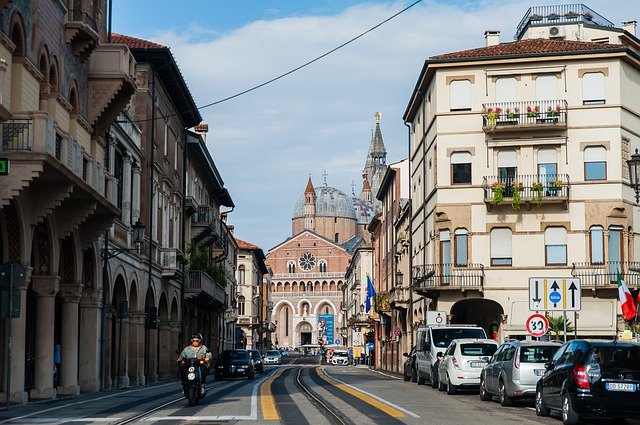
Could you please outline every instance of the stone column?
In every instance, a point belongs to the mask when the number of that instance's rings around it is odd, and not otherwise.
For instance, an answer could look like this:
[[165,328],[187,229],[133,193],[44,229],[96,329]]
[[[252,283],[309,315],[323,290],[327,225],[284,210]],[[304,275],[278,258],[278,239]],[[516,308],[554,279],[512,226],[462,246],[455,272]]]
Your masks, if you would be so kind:
[[140,339],[143,335],[141,332],[141,323],[144,324],[144,313],[137,311],[129,313],[129,338],[127,342],[128,346],[128,368],[129,386],[136,386],[141,385],[140,376],[141,378],[140,370],[142,366],[140,351],[143,347],[140,343]]
[[175,349],[171,351],[171,331],[172,329],[171,324],[165,322],[159,326],[159,335],[160,341],[159,350],[160,348],[159,357],[159,379],[167,379],[171,378],[169,366],[169,359],[168,357],[170,350],[172,354]]
[[130,223],[131,199],[131,185],[132,163],[132,159],[130,155],[125,155],[123,163],[122,188],[122,213],[121,218],[124,223]]
[[116,354],[116,363],[113,367],[115,372],[116,380],[116,389],[125,388],[129,387],[128,365],[129,331],[129,317],[119,318],[114,318],[117,329],[116,334],[117,340],[112,343],[113,347],[117,350]]
[[53,361],[54,339],[55,307],[55,296],[58,290],[58,276],[32,276],[32,286],[37,296],[36,330],[35,333],[35,361],[34,386],[30,392],[30,399],[50,399],[56,397],[56,392],[53,386],[53,369],[54,365]]
[[[7,321],[12,328],[12,356],[10,368],[11,390],[10,399],[10,403],[26,404],[28,400],[28,394],[24,391],[25,377],[25,348],[26,318],[25,314],[26,308],[26,291],[29,284],[29,279],[21,288],[15,290],[20,292],[20,308],[21,314],[20,318],[14,318]],[[6,400],[6,387],[0,395],[0,400]],[[6,360],[2,368],[6,368]],[[4,332],[9,330],[7,325]],[[2,379],[7,379],[5,374]],[[7,382],[3,382],[4,387]],[[5,351],[5,355],[9,354]]]
[[132,211],[132,221],[135,223],[140,217],[140,166],[136,166],[132,168],[132,191],[131,195]]
[[79,313],[79,302],[82,290],[81,284],[73,284],[69,285],[65,284],[60,286],[64,302],[62,308],[61,347],[61,358],[60,383],[57,389],[59,395],[78,395],[80,391],[78,384],[78,333],[79,325],[78,321]]
[[112,362],[112,351],[115,343],[112,340],[112,328],[115,315],[114,312],[113,306],[108,305],[103,308],[104,331],[102,353],[102,371],[103,375],[102,390],[108,390],[112,388],[114,384],[112,376],[117,376],[117,372],[112,369],[116,366],[111,364]]
[[147,383],[154,383],[158,381],[158,366],[157,345],[159,329],[149,329],[148,332],[148,357],[146,360],[148,364],[147,367]]
[[79,309],[80,307],[80,339],[78,349],[78,356],[79,360],[78,369],[78,384],[82,392],[95,392],[100,391],[100,341],[102,337],[101,332],[101,307],[103,294],[101,290],[84,290],[80,298]]

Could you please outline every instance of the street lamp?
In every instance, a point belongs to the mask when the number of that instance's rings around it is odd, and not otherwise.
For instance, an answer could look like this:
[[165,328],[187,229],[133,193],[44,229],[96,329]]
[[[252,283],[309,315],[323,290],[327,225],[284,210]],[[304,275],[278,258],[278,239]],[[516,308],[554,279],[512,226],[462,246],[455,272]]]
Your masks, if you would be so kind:
[[135,250],[136,254],[139,251],[143,241],[144,235],[145,226],[139,218],[132,226],[134,240],[133,241],[134,245],[134,249],[128,248],[108,248],[108,236],[109,235],[105,234],[105,240],[104,247],[102,251],[103,259],[108,260],[124,252],[130,252]]
[[630,159],[626,161],[629,168],[630,178],[630,186],[634,189],[635,193],[636,202],[637,204],[640,200],[640,154],[637,148],[636,148],[635,152]]

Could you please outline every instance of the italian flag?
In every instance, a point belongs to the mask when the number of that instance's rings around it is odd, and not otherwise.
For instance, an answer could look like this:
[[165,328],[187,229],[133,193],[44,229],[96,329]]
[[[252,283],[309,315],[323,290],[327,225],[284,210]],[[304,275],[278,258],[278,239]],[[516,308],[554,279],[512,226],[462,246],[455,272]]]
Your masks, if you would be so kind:
[[628,321],[635,317],[637,313],[636,305],[630,291],[625,283],[622,279],[620,271],[618,269],[617,274],[617,282],[618,286],[619,300],[621,304],[622,309],[622,313],[626,320]]

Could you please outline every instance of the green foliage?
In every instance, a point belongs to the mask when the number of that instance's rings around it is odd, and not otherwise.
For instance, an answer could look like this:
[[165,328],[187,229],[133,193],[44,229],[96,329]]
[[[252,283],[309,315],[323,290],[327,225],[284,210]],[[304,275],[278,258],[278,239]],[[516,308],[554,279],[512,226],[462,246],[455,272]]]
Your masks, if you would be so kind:
[[[562,315],[558,316],[551,316],[548,314],[546,314],[549,324],[549,331],[553,333],[555,339],[559,339],[560,335],[564,332],[564,318]],[[575,329],[569,319],[567,319],[566,324],[566,329],[567,333],[573,332]]]
[[219,263],[214,263],[209,248],[205,246],[200,246],[193,242],[189,244],[186,252],[182,257],[187,272],[192,271],[202,271],[219,283],[223,285],[226,283],[225,273],[223,264]]

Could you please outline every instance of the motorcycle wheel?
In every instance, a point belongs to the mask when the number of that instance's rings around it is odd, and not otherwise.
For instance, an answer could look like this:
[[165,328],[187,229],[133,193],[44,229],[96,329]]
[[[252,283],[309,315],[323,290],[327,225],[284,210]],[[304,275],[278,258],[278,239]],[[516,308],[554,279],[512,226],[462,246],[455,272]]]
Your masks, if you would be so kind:
[[194,386],[190,386],[187,390],[187,396],[188,406],[192,406],[196,404],[198,400],[198,389]]

